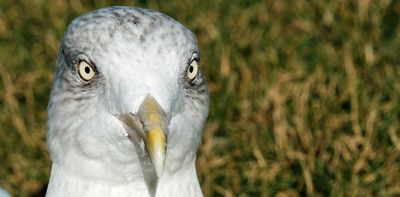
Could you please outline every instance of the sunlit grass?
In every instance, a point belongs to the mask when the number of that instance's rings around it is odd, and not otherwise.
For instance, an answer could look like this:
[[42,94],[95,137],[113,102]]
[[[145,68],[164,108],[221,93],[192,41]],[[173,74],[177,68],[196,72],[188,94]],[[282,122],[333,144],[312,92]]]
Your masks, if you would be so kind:
[[306,195],[323,196],[391,196],[400,195],[400,54],[400,3],[396,1],[305,1],[199,1],[145,2],[69,1],[54,0],[50,1],[0,1],[0,186],[17,196],[30,196],[41,191],[47,183],[51,164],[45,143],[47,102],[53,76],[57,48],[66,27],[73,18],[89,10],[112,5],[124,5],[145,7],[160,10],[181,22],[197,35],[201,51],[201,68],[206,74],[212,99],[210,113],[198,159],[198,173],[205,196],[302,196]]

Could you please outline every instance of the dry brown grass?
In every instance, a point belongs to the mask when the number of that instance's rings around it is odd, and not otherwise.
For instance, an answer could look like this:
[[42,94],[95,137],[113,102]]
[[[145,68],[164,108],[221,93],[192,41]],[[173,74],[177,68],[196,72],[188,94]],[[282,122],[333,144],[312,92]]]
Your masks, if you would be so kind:
[[46,107],[54,70],[56,51],[63,32],[71,19],[86,11],[111,5],[125,5],[147,7],[159,10],[177,19],[195,32],[198,37],[202,55],[202,67],[207,77],[212,100],[209,119],[206,126],[202,145],[198,158],[198,172],[205,196],[400,196],[400,64],[399,58],[400,44],[400,2],[387,0],[377,1],[366,0],[342,1],[225,1],[219,0],[211,2],[172,1],[167,3],[147,2],[138,3],[72,0],[68,2],[55,0],[50,2],[38,1],[0,1],[0,186],[18,196],[28,196],[41,190],[48,180],[50,163],[45,143],[45,133]]

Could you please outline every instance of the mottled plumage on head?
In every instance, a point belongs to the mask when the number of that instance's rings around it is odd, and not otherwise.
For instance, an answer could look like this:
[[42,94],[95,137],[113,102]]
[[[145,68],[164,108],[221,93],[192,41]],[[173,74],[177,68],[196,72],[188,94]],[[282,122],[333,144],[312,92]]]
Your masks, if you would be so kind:
[[[208,93],[206,81],[197,66],[201,68],[197,43],[195,35],[175,20],[159,12],[146,9],[123,7],[110,7],[87,13],[73,20],[64,35],[58,54],[56,73],[48,107],[48,134],[47,139],[53,162],[52,174],[47,195],[60,197],[58,189],[75,190],[75,194],[93,195],[102,192],[106,196],[131,192],[133,196],[154,195],[149,188],[143,168],[142,153],[127,137],[127,132],[123,121],[117,117],[122,114],[130,114],[143,124],[143,131],[150,128],[137,114],[142,110],[144,101],[154,98],[154,105],[159,106],[163,126],[165,123],[166,149],[165,163],[162,171],[158,171],[156,184],[157,196],[180,194],[186,194],[201,195],[194,164],[197,150],[200,144],[203,125],[208,114]],[[144,138],[139,140],[138,147],[145,147],[146,133],[139,133]],[[87,185],[80,194],[76,184]]]

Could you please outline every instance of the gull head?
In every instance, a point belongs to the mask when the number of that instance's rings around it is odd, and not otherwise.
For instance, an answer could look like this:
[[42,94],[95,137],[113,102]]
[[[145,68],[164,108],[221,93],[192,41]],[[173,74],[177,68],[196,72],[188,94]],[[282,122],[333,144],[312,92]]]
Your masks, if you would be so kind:
[[56,71],[48,107],[48,130],[47,141],[54,167],[74,176],[118,184],[145,180],[148,187],[155,187],[161,178],[185,173],[181,172],[194,167],[196,153],[201,141],[202,129],[208,113],[209,98],[206,82],[201,71],[200,56],[195,35],[175,20],[161,13],[145,9],[122,7],[110,7],[87,13],[72,21],[65,33],[58,52]]

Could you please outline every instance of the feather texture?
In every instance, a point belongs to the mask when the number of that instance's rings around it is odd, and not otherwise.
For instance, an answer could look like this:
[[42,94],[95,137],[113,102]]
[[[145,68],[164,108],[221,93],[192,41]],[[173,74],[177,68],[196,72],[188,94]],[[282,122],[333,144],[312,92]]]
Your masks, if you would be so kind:
[[[56,72],[48,107],[48,129],[47,142],[53,163],[47,196],[202,196],[195,168],[196,152],[201,142],[202,128],[208,114],[208,96],[207,85],[200,70],[194,80],[188,80],[186,72],[191,61],[198,61],[199,51],[195,35],[173,19],[161,13],[152,10],[124,7],[110,7],[87,13],[73,20],[65,33],[58,53]],[[138,112],[140,105],[147,95],[151,95],[157,102],[165,114],[167,146],[163,174],[151,185],[145,183],[153,173],[145,173],[143,166],[144,158],[143,139],[139,139],[139,135],[131,135],[117,114],[134,114]],[[85,72],[84,68],[78,71],[77,67],[82,60],[96,73],[90,80],[83,80],[77,72]]]

